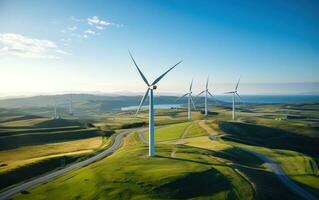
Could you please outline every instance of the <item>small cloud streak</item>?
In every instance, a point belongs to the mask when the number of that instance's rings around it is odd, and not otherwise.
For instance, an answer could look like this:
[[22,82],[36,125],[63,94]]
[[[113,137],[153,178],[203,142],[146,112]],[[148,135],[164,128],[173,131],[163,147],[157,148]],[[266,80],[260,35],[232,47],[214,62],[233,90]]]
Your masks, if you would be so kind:
[[99,30],[104,30],[105,28],[101,26],[97,26],[95,27]]
[[85,32],[85,33],[94,35],[95,33],[95,31],[90,30],[92,29],[87,29]]
[[60,55],[68,55],[70,54],[66,52],[59,49],[57,45],[53,42],[49,40],[44,40],[36,39],[17,34],[13,33],[0,33],[0,55],[10,55],[25,58],[42,58],[55,59],[60,58]]
[[71,26],[73,27],[68,27],[68,30],[73,31],[77,30],[78,29],[77,26]]
[[108,21],[103,20],[98,18],[97,16],[92,16],[94,17],[89,17],[87,20],[88,24],[92,26],[96,26],[94,27],[99,30],[104,30],[106,26],[114,26],[118,28],[125,26],[122,24],[118,24]]

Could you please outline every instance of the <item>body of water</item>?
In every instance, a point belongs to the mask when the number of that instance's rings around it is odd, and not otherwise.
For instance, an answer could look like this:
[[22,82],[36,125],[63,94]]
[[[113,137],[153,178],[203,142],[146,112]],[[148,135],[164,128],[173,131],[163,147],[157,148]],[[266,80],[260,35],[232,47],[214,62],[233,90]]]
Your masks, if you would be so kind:
[[[154,108],[163,109],[168,109],[173,107],[174,108],[178,108],[182,106],[179,104],[157,104],[159,105],[154,105]],[[126,107],[122,107],[121,109],[122,111],[133,110],[137,110],[138,106],[128,106]],[[145,105],[141,107],[141,111],[142,110],[148,109],[148,105]]]
[[[302,103],[319,102],[319,95],[241,95],[242,98],[244,102],[249,103]],[[228,102],[232,102],[232,95],[216,95],[216,99],[222,101]]]
[[[267,104],[288,103],[319,103],[319,95],[241,95],[242,99],[245,103],[263,103]],[[187,103],[187,98],[182,99],[179,104],[162,104],[159,102],[153,106],[156,108],[163,109],[168,109],[173,107],[175,108],[179,108],[186,105]],[[232,102],[232,95],[215,95],[215,97],[214,97],[217,101],[228,102],[228,103]],[[122,111],[131,110],[135,110],[138,108],[138,104],[137,106],[130,106],[122,107],[121,109]],[[199,97],[201,98],[196,99],[196,104],[203,104],[204,102],[204,97]],[[142,109],[148,109],[148,105],[147,101],[143,107],[142,105]],[[209,103],[209,104],[213,104],[214,100],[210,98]],[[239,100],[237,97],[236,99],[237,103]]]

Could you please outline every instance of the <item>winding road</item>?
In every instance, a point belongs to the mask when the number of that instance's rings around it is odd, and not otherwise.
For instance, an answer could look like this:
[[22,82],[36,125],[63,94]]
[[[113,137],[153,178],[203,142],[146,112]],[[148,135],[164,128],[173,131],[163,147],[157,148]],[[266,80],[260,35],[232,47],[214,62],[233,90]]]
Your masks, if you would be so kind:
[[0,193],[0,200],[8,199],[12,196],[22,191],[26,190],[39,184],[44,183],[52,179],[62,175],[73,170],[83,167],[107,156],[114,152],[116,149],[120,147],[122,138],[126,136],[129,133],[136,131],[136,130],[132,129],[130,130],[124,130],[120,132],[117,134],[113,143],[110,147],[100,153],[97,154],[87,159],[77,163],[71,165],[64,168],[45,175],[26,182]]
[[[268,166],[268,167],[279,179],[282,182],[287,186],[293,191],[297,194],[304,199],[309,200],[317,200],[319,199],[301,187],[289,178],[282,169],[279,165],[272,160],[266,156],[262,154],[249,150],[242,148],[240,148],[241,150],[253,155],[264,161]],[[215,135],[214,137],[210,136],[209,139],[212,140],[217,140],[217,138]]]
[[267,163],[269,169],[275,174],[276,174],[279,179],[287,186],[297,194],[303,198],[307,200],[317,200],[319,199],[301,187],[289,178],[278,164],[273,161],[264,155],[256,152],[241,148],[241,150],[242,150],[255,156]]

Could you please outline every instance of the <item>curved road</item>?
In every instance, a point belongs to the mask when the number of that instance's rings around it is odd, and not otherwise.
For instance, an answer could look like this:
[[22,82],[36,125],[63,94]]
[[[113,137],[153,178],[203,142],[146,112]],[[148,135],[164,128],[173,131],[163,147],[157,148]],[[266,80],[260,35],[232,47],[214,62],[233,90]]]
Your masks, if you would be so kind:
[[319,199],[301,187],[289,178],[285,173],[280,166],[270,159],[264,155],[256,152],[241,148],[241,150],[254,155],[268,164],[269,168],[273,173],[277,175],[277,176],[280,180],[281,181],[297,194],[303,198],[307,200],[317,200]]
[[44,183],[52,179],[62,175],[73,170],[83,167],[94,162],[103,158],[112,153],[118,148],[120,147],[121,141],[123,137],[132,132],[137,130],[123,130],[117,134],[113,143],[110,147],[98,154],[80,162],[74,164],[48,174],[34,179],[21,184],[17,186],[0,193],[0,200],[8,199],[12,196],[24,190],[26,190],[39,184]]
[[[307,200],[318,200],[318,198],[313,195],[297,184],[289,178],[278,164],[277,164],[272,160],[266,156],[262,154],[249,150],[242,148],[240,148],[241,150],[251,154],[257,157],[262,160],[267,164],[269,168],[279,179],[281,181],[293,191],[301,197]],[[212,140],[217,140],[216,136],[213,137],[211,136],[208,138]]]

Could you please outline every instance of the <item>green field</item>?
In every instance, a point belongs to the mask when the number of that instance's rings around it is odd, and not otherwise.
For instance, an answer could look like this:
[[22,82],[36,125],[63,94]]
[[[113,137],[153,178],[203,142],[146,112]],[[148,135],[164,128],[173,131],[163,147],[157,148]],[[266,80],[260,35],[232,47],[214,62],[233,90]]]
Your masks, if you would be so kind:
[[112,138],[109,133],[99,129],[98,127],[94,127],[86,128],[80,121],[65,119],[54,119],[30,115],[25,116],[13,116],[1,118],[0,127],[0,180],[5,180],[0,182],[0,189],[2,189],[25,180],[48,172],[59,168],[71,163],[85,158],[109,146],[112,142]]
[[[147,147],[139,142],[136,135],[133,134],[126,139],[125,144],[121,149],[111,156],[106,159],[57,179],[49,183],[30,190],[28,194],[19,195],[16,199],[43,199],[47,198],[48,193],[55,198],[65,198],[72,199],[77,198],[90,199],[94,198],[111,199],[116,199],[120,198],[124,199],[137,198],[147,199],[152,198],[180,198],[223,199],[227,198],[246,199],[253,199],[253,191],[248,182],[244,179],[230,167],[221,163],[215,159],[204,155],[205,150],[190,147],[181,149],[175,158],[170,157],[171,145],[157,145],[157,156],[152,159],[146,157],[147,151]],[[75,183],[78,187],[72,187]],[[64,193],[60,192],[63,187]]]
[[[71,172],[58,178],[17,195],[15,199],[48,199],[48,197],[74,199],[279,199],[301,199],[279,180],[268,168],[267,164],[254,155],[249,153],[245,149],[260,153],[279,164],[286,174],[294,181],[310,193],[319,196],[319,173],[318,169],[319,159],[318,148],[319,106],[315,104],[287,105],[248,105],[244,108],[239,107],[237,114],[239,120],[235,122],[231,121],[231,110],[226,106],[214,106],[210,116],[206,117],[202,116],[199,111],[193,113],[193,121],[187,121],[187,113],[185,109],[162,109],[156,111],[156,129],[155,133],[156,147],[156,157],[148,158],[148,144],[143,142],[137,133],[133,131],[124,140],[120,149],[110,156],[90,165]],[[49,118],[32,115],[12,115],[4,116],[0,121],[0,180],[10,179],[9,183],[1,186],[3,188],[62,167],[90,156],[110,145],[114,137],[113,130],[118,133],[121,129],[147,127],[148,119],[148,113],[143,111],[137,117],[130,111],[109,114],[95,115],[89,126],[81,119],[65,119],[53,120]],[[289,107],[290,115],[278,114],[278,110]],[[144,139],[148,140],[148,134],[143,132]]]
[[[191,124],[190,122],[183,122],[185,123],[180,123],[172,125],[170,125],[160,128],[159,129],[155,131],[155,140],[159,142],[161,141],[176,140],[182,137],[188,126],[192,125]],[[145,133],[145,138],[148,139],[148,133]]]

